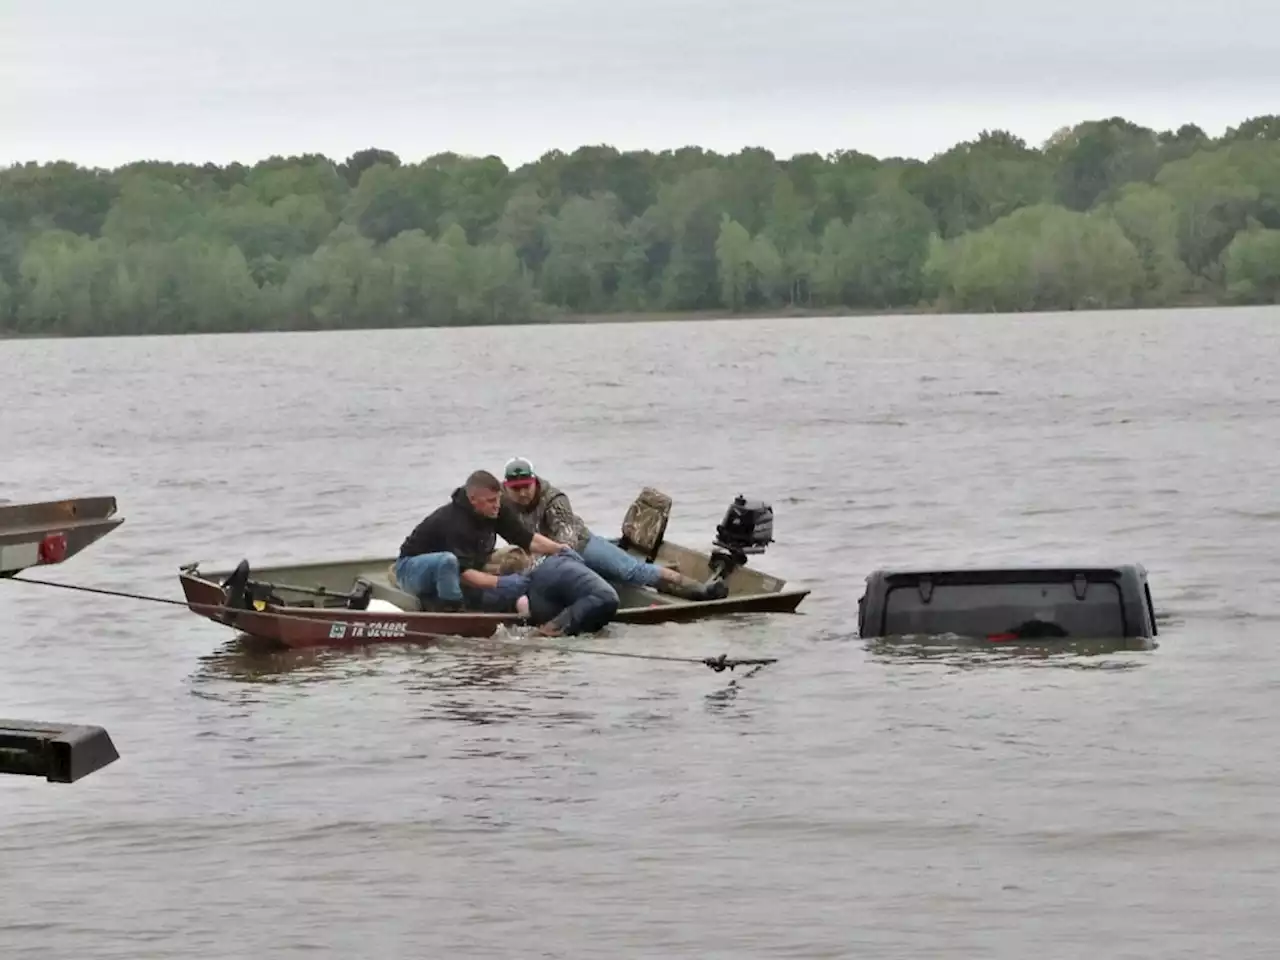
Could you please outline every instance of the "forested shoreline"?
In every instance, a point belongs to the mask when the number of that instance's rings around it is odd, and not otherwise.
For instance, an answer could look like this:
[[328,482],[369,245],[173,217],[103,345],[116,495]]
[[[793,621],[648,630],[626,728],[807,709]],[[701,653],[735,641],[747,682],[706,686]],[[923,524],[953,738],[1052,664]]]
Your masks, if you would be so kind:
[[106,171],[66,162],[21,164],[0,169],[0,336],[110,335],[538,322],[567,316],[787,312],[1017,311],[1280,302],[1280,116],[1255,117],[1213,138],[1194,125],[1158,132],[1116,117],[1065,128],[1037,148],[1004,131],[985,132],[925,162],[847,152],[780,158],[760,148],[723,156],[694,147],[660,152],[623,152],[592,145],[509,170],[499,158],[441,154],[413,164],[377,148],[338,161],[312,154],[222,166],[143,161]]

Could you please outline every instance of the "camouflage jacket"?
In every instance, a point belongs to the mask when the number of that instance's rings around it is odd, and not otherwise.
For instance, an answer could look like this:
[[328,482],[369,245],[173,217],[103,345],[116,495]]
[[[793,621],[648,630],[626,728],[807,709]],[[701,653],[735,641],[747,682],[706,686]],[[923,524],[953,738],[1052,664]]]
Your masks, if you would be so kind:
[[504,499],[519,522],[532,533],[538,533],[568,545],[579,552],[583,550],[591,533],[584,521],[574,513],[567,495],[544,480],[538,479],[539,494],[535,502],[526,508],[505,497]]

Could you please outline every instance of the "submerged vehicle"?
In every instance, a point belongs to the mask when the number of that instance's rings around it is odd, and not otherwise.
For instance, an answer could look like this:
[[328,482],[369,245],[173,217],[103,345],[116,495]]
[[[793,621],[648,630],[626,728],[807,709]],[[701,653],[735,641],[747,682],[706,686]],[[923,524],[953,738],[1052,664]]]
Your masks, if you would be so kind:
[[1124,564],[1110,567],[1061,566],[954,569],[875,570],[867,577],[864,594],[859,600],[859,635],[864,638],[954,635],[996,642],[1063,639],[1148,641],[1158,634],[1146,570],[1141,564]]
[[[375,642],[428,639],[432,636],[488,638],[501,626],[525,623],[517,613],[424,612],[417,598],[399,588],[393,572],[395,557],[389,557],[255,568],[244,559],[232,570],[201,572],[197,562],[180,568],[180,583],[190,610],[215,622],[230,626],[252,637],[293,647],[362,645]],[[727,596],[716,600],[687,600],[635,585],[614,583],[622,602],[611,622],[637,624],[687,621],[748,612],[793,613],[810,590],[789,588],[785,580],[748,568],[749,557],[763,554],[772,537],[773,508],[768,504],[737,497],[726,512],[709,551],[701,551],[665,540],[672,499],[646,486],[625,513],[620,536],[611,541],[641,559],[674,568],[696,580],[718,579],[727,586]]]
[[[27,568],[58,565],[73,557],[125,522],[116,516],[117,505],[114,497],[97,497],[30,503],[0,504],[0,578],[13,578]],[[120,757],[107,731],[101,727],[0,718],[0,774],[41,776],[51,782],[72,783],[114,762]]]

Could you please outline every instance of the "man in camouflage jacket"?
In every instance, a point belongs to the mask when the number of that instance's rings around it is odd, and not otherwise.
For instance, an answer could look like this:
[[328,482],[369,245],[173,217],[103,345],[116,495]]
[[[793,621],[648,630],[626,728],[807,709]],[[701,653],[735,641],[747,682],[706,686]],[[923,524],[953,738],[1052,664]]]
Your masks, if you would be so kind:
[[608,581],[648,586],[664,593],[695,601],[721,599],[727,595],[727,585],[718,580],[701,583],[672,569],[644,562],[605,538],[593,534],[582,519],[574,513],[567,495],[536,474],[531,463],[526,458],[512,458],[504,468],[504,501],[510,505],[513,513],[531,534],[538,533],[558,542],[567,544],[581,556],[588,567]]

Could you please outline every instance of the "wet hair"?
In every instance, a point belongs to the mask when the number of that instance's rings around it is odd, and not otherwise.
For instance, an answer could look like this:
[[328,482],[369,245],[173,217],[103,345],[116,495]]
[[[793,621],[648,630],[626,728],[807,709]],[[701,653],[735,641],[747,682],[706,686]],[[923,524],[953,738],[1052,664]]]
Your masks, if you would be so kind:
[[501,576],[524,572],[529,566],[532,560],[531,556],[519,547],[510,546],[494,552],[485,566],[486,571],[497,576]]
[[501,492],[502,486],[499,480],[491,473],[485,470],[476,470],[469,475],[464,486],[469,491]]

